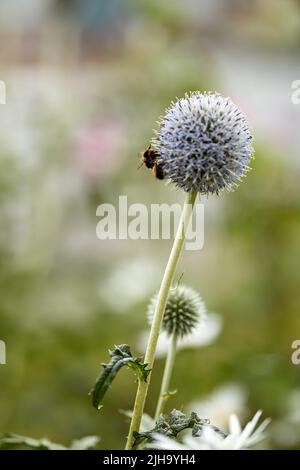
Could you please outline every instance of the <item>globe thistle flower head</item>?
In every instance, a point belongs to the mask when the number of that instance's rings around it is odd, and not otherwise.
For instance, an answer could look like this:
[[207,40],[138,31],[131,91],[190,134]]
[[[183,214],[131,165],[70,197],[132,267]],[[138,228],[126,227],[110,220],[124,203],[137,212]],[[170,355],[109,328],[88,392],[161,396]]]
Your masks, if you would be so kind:
[[[166,332],[170,336],[174,334],[179,338],[181,338],[191,333],[196,326],[206,317],[206,309],[201,297],[197,292],[190,288],[182,285],[171,291],[168,298],[164,315],[162,327]],[[157,300],[157,293],[150,301],[148,308],[148,318],[150,324],[153,318]]]
[[160,121],[160,129],[153,141],[153,145],[160,156],[160,162],[163,167],[165,176],[173,182],[180,188],[186,191],[194,191],[203,194],[217,194],[224,188],[231,190],[237,186],[237,182],[242,178],[249,169],[248,165],[253,153],[251,141],[252,137],[245,118],[241,111],[229,98],[225,98],[218,94],[193,92],[171,104],[165,115]]

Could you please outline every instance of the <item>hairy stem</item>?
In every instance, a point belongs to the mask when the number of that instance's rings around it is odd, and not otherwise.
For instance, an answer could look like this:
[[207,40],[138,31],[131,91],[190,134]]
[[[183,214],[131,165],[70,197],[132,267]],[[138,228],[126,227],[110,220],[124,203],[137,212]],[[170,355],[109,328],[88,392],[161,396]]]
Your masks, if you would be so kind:
[[[187,192],[185,198],[183,210],[173,245],[161,284],[157,300],[155,311],[153,318],[145,356],[144,361],[152,370],[155,357],[156,348],[167,300],[176,269],[184,244],[188,225],[197,196],[197,192]],[[133,432],[139,431],[150,381],[151,372],[148,377],[147,382],[139,381],[129,432],[127,440],[126,449],[128,450],[132,448],[133,440]]]
[[176,334],[172,334],[171,343],[168,352],[164,370],[160,393],[155,414],[155,422],[159,416],[160,416],[164,409],[167,399],[166,395],[170,392],[170,383],[176,356],[177,338]]

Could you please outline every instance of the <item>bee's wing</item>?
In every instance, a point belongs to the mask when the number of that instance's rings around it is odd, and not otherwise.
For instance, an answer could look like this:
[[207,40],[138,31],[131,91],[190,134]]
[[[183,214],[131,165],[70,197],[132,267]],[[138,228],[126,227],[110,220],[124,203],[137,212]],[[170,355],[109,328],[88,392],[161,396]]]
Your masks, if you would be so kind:
[[138,154],[139,160],[139,164],[137,168],[138,171],[144,164],[144,159],[143,152],[139,152]]

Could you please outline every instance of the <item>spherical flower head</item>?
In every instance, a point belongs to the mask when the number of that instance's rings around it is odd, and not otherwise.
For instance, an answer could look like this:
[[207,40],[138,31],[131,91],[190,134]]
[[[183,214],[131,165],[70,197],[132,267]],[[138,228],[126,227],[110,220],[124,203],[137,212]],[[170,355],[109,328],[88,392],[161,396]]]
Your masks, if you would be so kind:
[[[168,298],[164,315],[162,327],[170,336],[175,334],[179,339],[191,333],[196,326],[206,317],[206,310],[205,305],[200,295],[195,291],[193,289],[186,286],[178,286],[177,288],[171,291]],[[148,317],[150,324],[153,318],[157,300],[157,293],[151,300],[148,307]]]
[[217,194],[224,188],[231,190],[237,186],[237,182],[242,178],[249,169],[248,165],[253,153],[251,141],[252,137],[244,115],[239,109],[229,98],[225,98],[218,94],[193,92],[171,104],[163,118],[159,121],[160,129],[152,143],[159,154],[165,175],[180,188],[186,191],[194,191],[203,194]]

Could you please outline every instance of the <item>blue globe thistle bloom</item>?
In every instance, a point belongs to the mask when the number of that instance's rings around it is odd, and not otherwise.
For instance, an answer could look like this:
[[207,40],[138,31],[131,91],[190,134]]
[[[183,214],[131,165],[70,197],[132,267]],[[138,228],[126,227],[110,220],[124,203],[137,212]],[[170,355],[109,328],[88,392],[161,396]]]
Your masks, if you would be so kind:
[[[196,328],[198,324],[206,318],[206,307],[200,295],[196,291],[189,287],[182,285],[170,292],[167,302],[163,318],[162,329],[166,331],[169,336],[175,334],[177,337],[182,338],[192,332]],[[157,294],[155,294],[150,301],[147,314],[150,325],[151,324],[155,311],[157,300]]]
[[166,178],[168,178],[180,188],[186,191],[194,191],[203,194],[217,194],[224,188],[231,190],[237,186],[237,182],[242,178],[249,169],[248,165],[253,153],[251,141],[252,137],[244,115],[239,109],[229,98],[225,98],[218,94],[194,92],[185,95],[185,97],[172,103],[159,123],[161,127],[153,141],[153,145],[160,156],[159,162],[162,166]]

